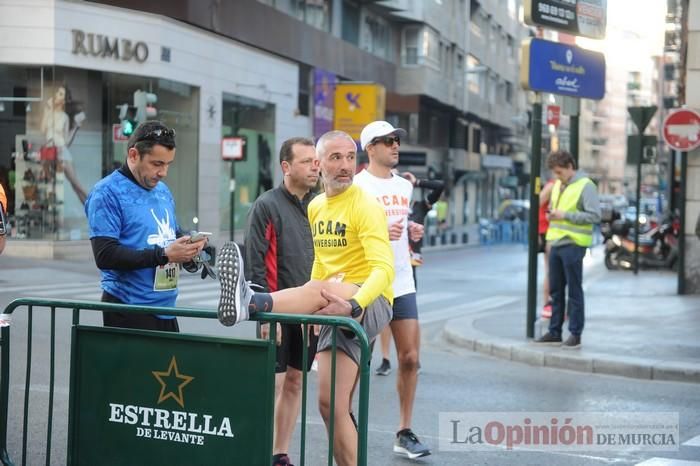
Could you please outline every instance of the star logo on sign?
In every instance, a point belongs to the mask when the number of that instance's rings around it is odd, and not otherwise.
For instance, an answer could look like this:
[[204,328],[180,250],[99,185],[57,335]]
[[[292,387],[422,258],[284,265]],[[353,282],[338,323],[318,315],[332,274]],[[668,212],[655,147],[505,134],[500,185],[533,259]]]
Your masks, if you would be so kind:
[[181,406],[180,407],[184,408],[184,402],[182,389],[191,382],[195,378],[180,373],[177,364],[175,356],[173,355],[168,368],[167,371],[152,371],[152,373],[161,385],[161,389],[158,401],[158,405],[170,397]]

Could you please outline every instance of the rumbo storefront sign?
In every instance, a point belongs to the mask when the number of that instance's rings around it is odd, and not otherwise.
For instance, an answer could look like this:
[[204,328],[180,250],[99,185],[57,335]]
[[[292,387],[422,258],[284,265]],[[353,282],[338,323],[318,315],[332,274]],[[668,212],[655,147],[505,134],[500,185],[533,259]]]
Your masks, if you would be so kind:
[[78,55],[91,56],[126,61],[134,60],[140,63],[145,62],[149,56],[149,52],[147,44],[141,41],[135,42],[128,39],[112,38],[105,35],[92,33],[87,33],[81,30],[72,29],[72,53]]

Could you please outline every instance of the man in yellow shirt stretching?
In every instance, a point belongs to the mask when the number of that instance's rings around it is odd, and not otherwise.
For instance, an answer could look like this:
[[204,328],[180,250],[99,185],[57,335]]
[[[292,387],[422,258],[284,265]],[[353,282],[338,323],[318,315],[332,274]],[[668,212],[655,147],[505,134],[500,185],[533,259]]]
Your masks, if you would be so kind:
[[[218,256],[221,293],[218,309],[219,319],[223,324],[229,326],[247,319],[256,312],[270,312],[349,316],[361,323],[371,342],[391,320],[393,299],[394,261],[393,252],[389,241],[387,220],[383,208],[371,197],[353,183],[356,166],[357,143],[347,134],[341,131],[331,131],[321,136],[316,145],[325,192],[319,195],[308,205],[308,216],[312,231],[315,257],[310,281],[302,286],[269,293],[254,293],[243,277],[243,262],[236,243],[228,242],[223,246]],[[357,433],[350,411],[351,400],[360,360],[359,340],[340,331],[337,335],[337,348],[335,392],[334,456],[338,466],[355,465],[357,458]],[[331,329],[325,326],[321,331],[318,344],[319,364],[319,408],[327,427],[330,420],[331,352]]]

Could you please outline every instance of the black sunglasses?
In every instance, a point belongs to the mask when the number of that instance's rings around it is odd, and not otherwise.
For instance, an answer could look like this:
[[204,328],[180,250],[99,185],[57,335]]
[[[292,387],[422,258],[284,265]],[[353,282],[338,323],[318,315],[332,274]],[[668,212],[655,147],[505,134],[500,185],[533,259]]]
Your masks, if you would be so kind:
[[400,140],[399,136],[395,135],[385,135],[387,136],[378,137],[373,139],[371,143],[375,144],[379,142],[383,143],[385,146],[389,147],[393,146],[394,143],[400,145]]
[[136,142],[148,141],[152,141],[156,142],[165,139],[174,139],[176,134],[175,129],[161,128],[156,128],[158,129],[153,129],[147,132],[138,138]]

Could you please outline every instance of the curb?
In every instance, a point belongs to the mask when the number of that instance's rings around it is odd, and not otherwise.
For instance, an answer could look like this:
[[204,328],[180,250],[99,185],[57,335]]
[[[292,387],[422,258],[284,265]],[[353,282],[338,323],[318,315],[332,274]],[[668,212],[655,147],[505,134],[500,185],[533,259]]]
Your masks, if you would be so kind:
[[[612,355],[597,353],[576,354],[579,350],[567,350],[537,347],[534,343],[494,337],[474,329],[473,324],[474,318],[462,318],[447,321],[443,329],[443,334],[448,342],[460,347],[479,353],[511,361],[537,366],[576,371],[580,372],[619,376],[646,380],[700,383],[700,364],[687,363]],[[466,327],[471,329],[464,334],[457,329]]]

